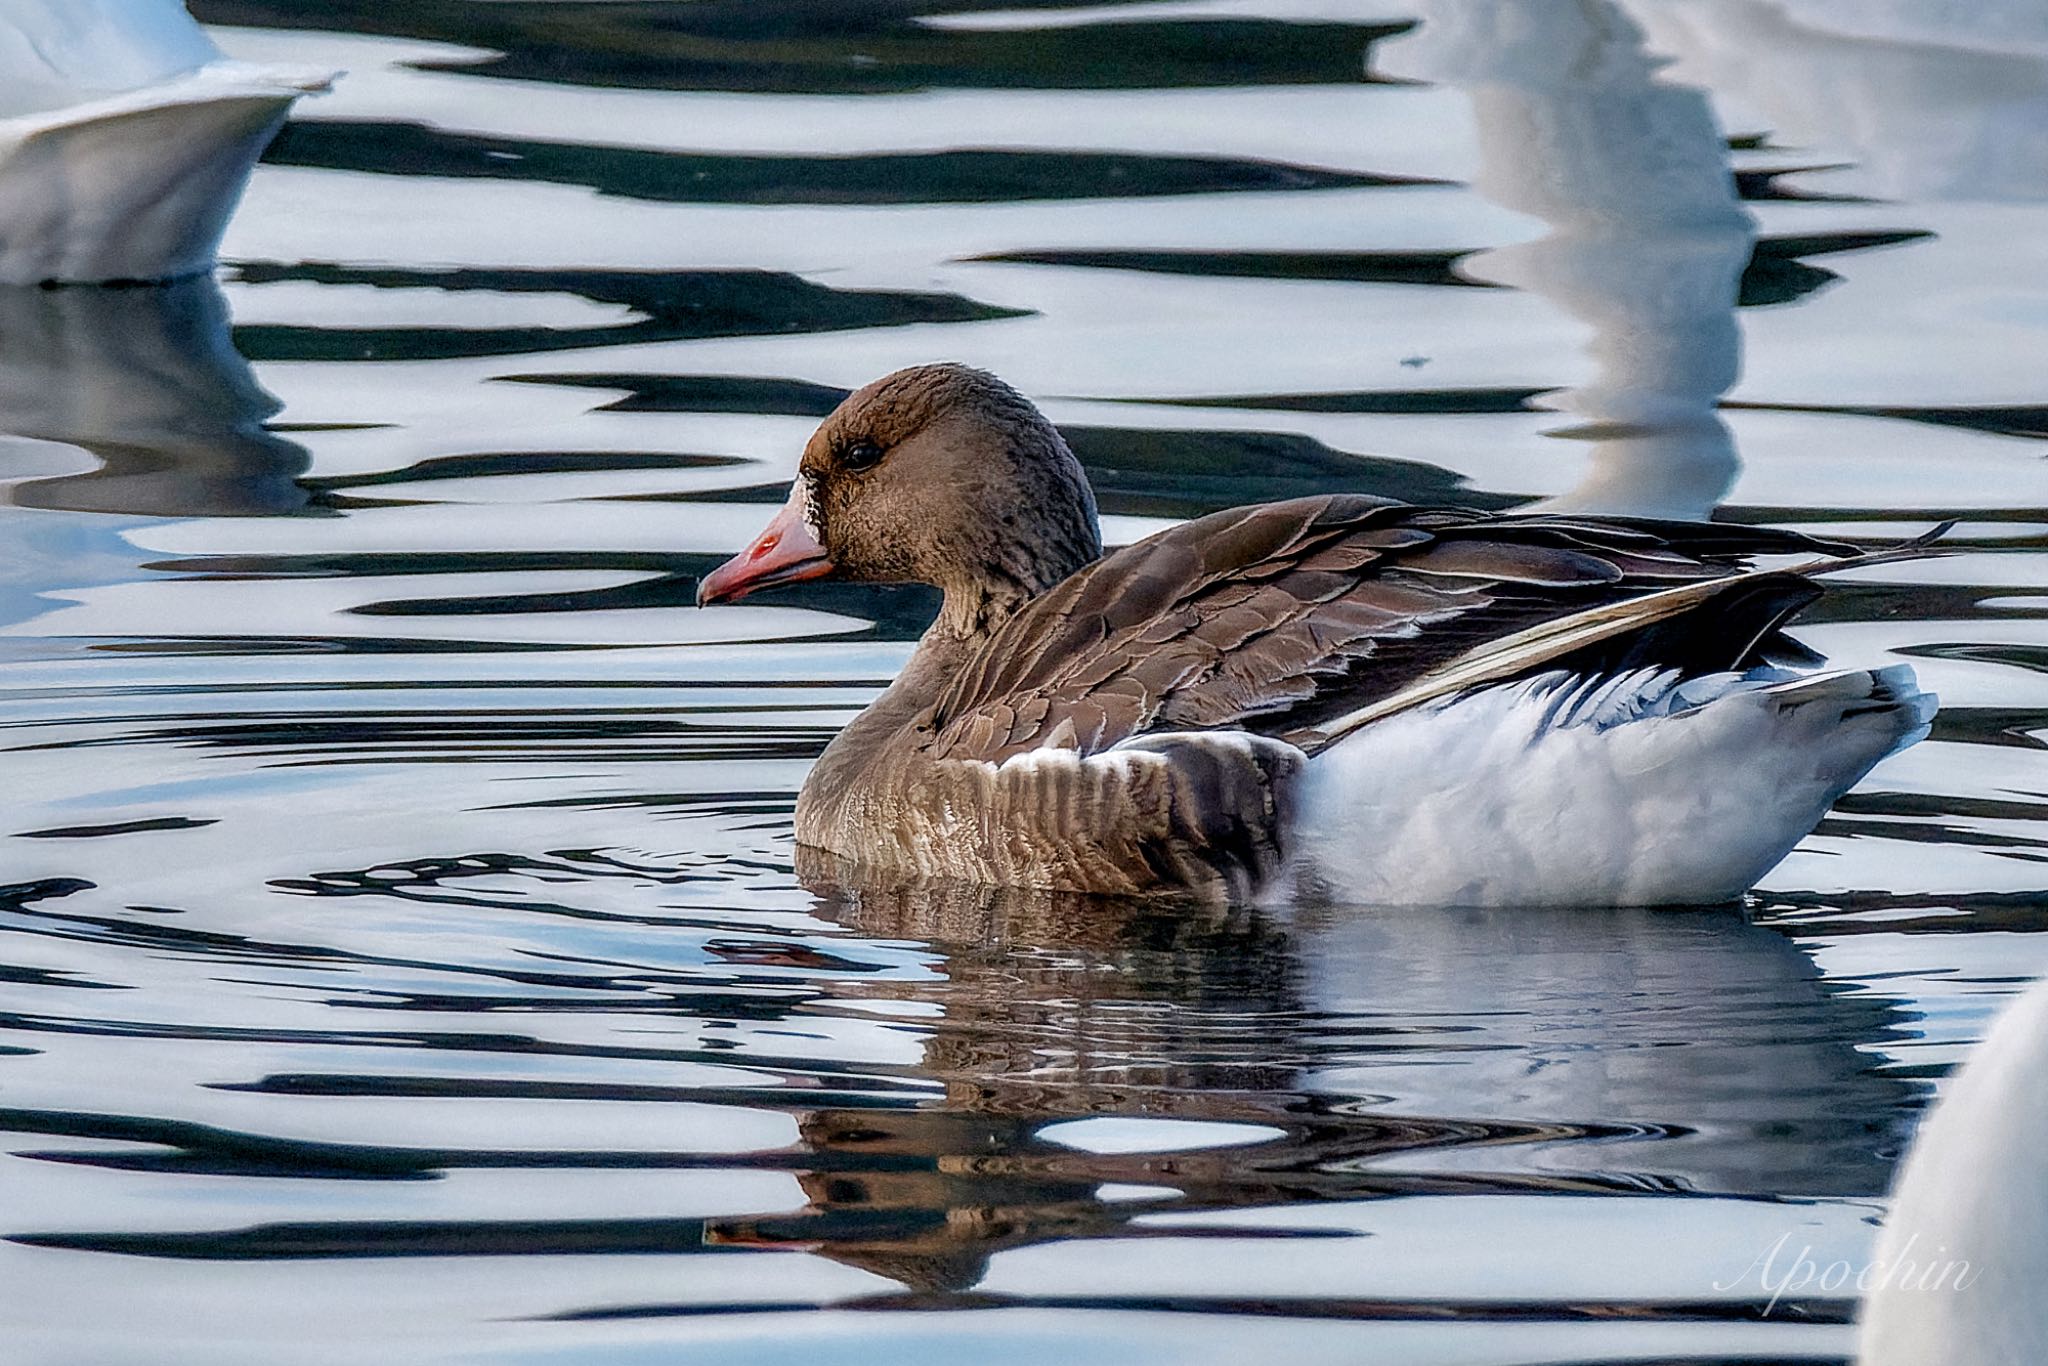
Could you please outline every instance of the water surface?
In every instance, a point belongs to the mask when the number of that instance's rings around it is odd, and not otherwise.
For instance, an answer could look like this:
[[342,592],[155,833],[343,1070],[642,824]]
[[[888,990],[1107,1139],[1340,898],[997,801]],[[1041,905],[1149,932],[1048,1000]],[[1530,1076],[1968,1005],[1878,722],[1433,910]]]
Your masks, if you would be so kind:
[[[844,1361],[1545,1363],[1843,1361],[1852,1303],[1814,1288],[1772,1299],[1769,1250],[1861,1263],[1900,1145],[2002,997],[2047,970],[2047,476],[2048,32],[2017,5],[1922,23],[1910,7],[1757,0],[1669,9],[1593,0],[1419,0],[1407,8],[1252,0],[1097,5],[196,0],[232,53],[349,68],[334,96],[305,104],[254,180],[219,283],[0,297],[0,1152],[0,1327],[34,1363]],[[698,614],[693,579],[759,529],[814,422],[851,386],[932,358],[991,367],[1041,401],[1090,468],[1113,541],[1237,502],[1343,488],[1495,509],[1529,503],[1786,525],[1875,543],[1958,518],[1952,557],[1847,574],[1800,634],[1859,666],[1909,660],[1946,702],[1932,740],[1881,767],[1739,910],[1206,913],[919,887],[853,896],[800,873],[788,826],[806,764],[902,662],[933,604],[927,592],[810,584]]]

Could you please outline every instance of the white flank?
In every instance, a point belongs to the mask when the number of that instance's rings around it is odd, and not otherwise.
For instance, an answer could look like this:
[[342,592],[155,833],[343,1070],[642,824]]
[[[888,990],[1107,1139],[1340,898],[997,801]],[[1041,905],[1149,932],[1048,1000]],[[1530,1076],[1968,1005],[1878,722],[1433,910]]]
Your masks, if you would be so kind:
[[1792,676],[1771,669],[1679,681],[1674,673],[1640,672],[1590,681],[1555,673],[1424,704],[1366,725],[1310,761],[1300,797],[1294,855],[1301,880],[1332,898],[1366,903],[1453,905],[1635,905],[1712,903],[1736,898],[1786,855],[1837,798],[1887,755],[1925,736],[1937,702],[1918,690],[1909,667]]

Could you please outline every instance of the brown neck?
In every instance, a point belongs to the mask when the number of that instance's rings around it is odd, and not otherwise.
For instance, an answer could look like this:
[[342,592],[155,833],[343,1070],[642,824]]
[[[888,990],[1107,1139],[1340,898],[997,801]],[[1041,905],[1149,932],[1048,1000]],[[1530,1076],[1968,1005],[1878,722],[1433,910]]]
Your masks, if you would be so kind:
[[984,575],[947,587],[941,611],[894,682],[832,741],[820,758],[806,784],[799,808],[799,831],[803,830],[805,807],[828,808],[858,783],[886,744],[912,724],[994,632],[1032,600],[1101,555],[1099,540],[1091,524],[1083,533],[1046,546],[1015,570]]
[[937,645],[940,639],[972,645],[988,637],[1043,589],[1030,589],[1019,585],[983,582],[946,589],[940,613],[921,642],[920,653],[928,646]]
[[898,677],[830,742],[811,771],[798,801],[798,838],[803,839],[809,818],[828,819],[849,791],[874,778],[870,767],[882,756],[891,739],[911,727],[980,644],[983,635],[963,636],[945,627],[942,619],[928,630]]
[[996,566],[946,584],[940,612],[890,692],[915,700],[915,710],[931,702],[961,665],[1018,611],[1102,555],[1099,539],[1092,525],[1071,536],[1051,539]]
[[[925,638],[925,645],[936,645],[938,635],[975,645],[998,629],[1021,608],[1103,555],[1092,502],[1065,517],[1048,517],[1037,525],[1034,537],[1006,536],[985,552],[971,570],[939,582],[945,597],[939,616]],[[1002,520],[1006,529],[1012,524],[1007,516]]]

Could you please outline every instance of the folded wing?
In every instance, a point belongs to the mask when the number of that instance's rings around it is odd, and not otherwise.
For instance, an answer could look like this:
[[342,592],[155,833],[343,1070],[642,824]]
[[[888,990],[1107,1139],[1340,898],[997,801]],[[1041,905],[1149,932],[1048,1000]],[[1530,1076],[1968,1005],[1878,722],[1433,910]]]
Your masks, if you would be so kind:
[[1712,524],[1605,521],[1542,515],[1507,517],[1338,495],[1234,509],[1188,523],[1112,554],[1062,583],[1005,623],[941,696],[927,725],[931,757],[996,761],[1047,746],[1091,754],[1158,732],[1239,728],[1314,752],[1385,707],[1407,705],[1461,687],[1562,664],[1592,668],[1675,667],[1691,673],[1743,667],[1777,650],[1798,651],[1776,628],[1820,591],[1797,573],[1745,572],[1747,557],[1768,553],[1854,554],[1851,549],[1786,532]]

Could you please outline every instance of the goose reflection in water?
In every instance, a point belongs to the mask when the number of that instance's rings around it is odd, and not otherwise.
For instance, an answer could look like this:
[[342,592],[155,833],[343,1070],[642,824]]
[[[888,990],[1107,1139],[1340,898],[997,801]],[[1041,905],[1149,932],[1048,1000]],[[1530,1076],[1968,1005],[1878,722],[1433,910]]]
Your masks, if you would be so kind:
[[[965,1291],[981,1281],[995,1253],[1055,1239],[1201,1237],[1199,1223],[1148,1219],[1422,1195],[1872,1196],[1882,1191],[1909,1093],[1858,1046],[1896,1027],[1884,1002],[1832,993],[1792,941],[1733,912],[1471,911],[1299,908],[1288,913],[1190,908],[959,884],[871,882],[845,862],[805,852],[799,864],[824,916],[868,939],[916,940],[943,954],[943,982],[874,984],[870,997],[935,1006],[918,1069],[944,1088],[937,1104],[907,1110],[823,1109],[799,1116],[807,1207],[795,1215],[725,1222],[714,1234],[725,1245],[801,1245],[928,1293]],[[1225,1126],[1192,1148],[1166,1120]],[[1216,1231],[1260,1237],[1255,1217]],[[1197,1294],[1229,1298],[1237,1288],[1212,1284]]]

